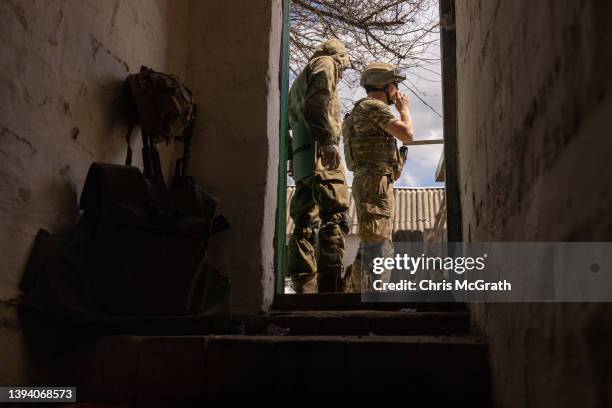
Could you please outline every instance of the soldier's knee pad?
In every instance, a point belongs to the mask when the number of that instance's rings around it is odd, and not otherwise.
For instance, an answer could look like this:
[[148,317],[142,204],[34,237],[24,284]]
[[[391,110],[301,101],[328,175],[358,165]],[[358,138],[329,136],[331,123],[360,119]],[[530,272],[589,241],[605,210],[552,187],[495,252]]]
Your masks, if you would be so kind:
[[344,236],[339,226],[333,223],[330,223],[323,226],[319,231],[318,236],[319,248],[328,250],[335,249],[344,249]]
[[349,214],[348,211],[345,211],[340,214],[341,218],[339,224],[340,227],[344,234],[348,234],[350,231],[351,219]]
[[320,224],[317,220],[317,222],[304,226],[300,226],[296,225],[294,228],[293,235],[299,238],[305,239],[309,242],[314,246],[316,242],[317,235],[319,228]]
[[351,219],[347,211],[337,213],[333,213],[323,217],[323,225],[333,224],[338,225],[340,229],[344,234],[348,234],[350,230]]

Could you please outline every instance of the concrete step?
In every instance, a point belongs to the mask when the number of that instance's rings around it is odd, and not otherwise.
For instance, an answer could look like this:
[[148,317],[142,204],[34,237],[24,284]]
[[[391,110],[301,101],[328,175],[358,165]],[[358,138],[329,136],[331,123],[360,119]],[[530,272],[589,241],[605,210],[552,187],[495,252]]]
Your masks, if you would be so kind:
[[463,302],[456,302],[448,297],[448,292],[427,292],[425,293],[416,293],[409,297],[413,301],[407,302],[405,293],[401,293],[397,296],[386,294],[376,302],[365,302],[360,293],[327,293],[305,294],[275,294],[273,309],[289,311],[302,310],[393,310],[408,308],[413,308],[420,311],[439,311],[468,310]]
[[489,372],[486,345],[477,338],[462,336],[208,336],[158,337],[112,336],[99,339],[90,355],[77,372],[76,381],[81,401],[129,404],[133,406],[199,406],[204,403],[250,402],[279,402],[294,406],[310,405],[314,402],[375,403],[394,401],[413,406],[437,406],[444,403],[456,406],[490,407]]
[[245,334],[274,334],[285,331],[290,335],[366,335],[370,334],[383,335],[432,335],[469,334],[469,313],[465,311],[437,312],[420,312],[410,309],[401,311],[382,311],[374,310],[352,311],[310,311],[272,312],[256,315],[235,315],[232,320],[236,323],[244,323]]

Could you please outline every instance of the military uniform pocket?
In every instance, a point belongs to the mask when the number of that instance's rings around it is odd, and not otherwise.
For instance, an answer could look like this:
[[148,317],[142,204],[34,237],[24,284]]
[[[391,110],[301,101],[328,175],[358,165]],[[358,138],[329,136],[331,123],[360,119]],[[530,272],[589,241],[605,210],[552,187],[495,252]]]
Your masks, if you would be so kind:
[[337,169],[331,170],[325,170],[321,164],[319,158],[316,168],[313,188],[314,200],[319,206],[321,214],[340,212],[347,210],[349,205],[349,191],[346,182],[344,170],[341,164]]
[[355,197],[356,203],[359,207],[361,212],[369,214],[378,215],[386,217],[390,217],[392,212],[392,202],[393,198],[392,185],[387,175],[375,175],[371,176],[356,176],[353,185],[355,192]]

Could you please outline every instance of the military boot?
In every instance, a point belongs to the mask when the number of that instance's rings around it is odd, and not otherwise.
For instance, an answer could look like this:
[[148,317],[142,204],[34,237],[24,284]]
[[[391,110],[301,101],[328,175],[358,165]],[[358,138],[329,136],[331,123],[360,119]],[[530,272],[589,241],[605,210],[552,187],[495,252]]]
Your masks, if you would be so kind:
[[309,293],[317,293],[317,279],[315,279],[315,275],[311,274],[299,274],[291,277],[292,286],[296,294]]

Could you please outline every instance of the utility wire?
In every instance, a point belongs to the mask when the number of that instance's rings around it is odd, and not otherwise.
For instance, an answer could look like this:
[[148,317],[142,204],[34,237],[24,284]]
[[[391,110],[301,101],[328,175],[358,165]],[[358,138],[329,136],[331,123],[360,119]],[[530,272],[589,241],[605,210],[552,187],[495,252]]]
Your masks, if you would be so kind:
[[403,86],[411,92],[425,105],[441,118],[443,118],[443,115],[442,115],[438,112],[422,98],[413,90],[409,87],[404,84],[402,84]]

